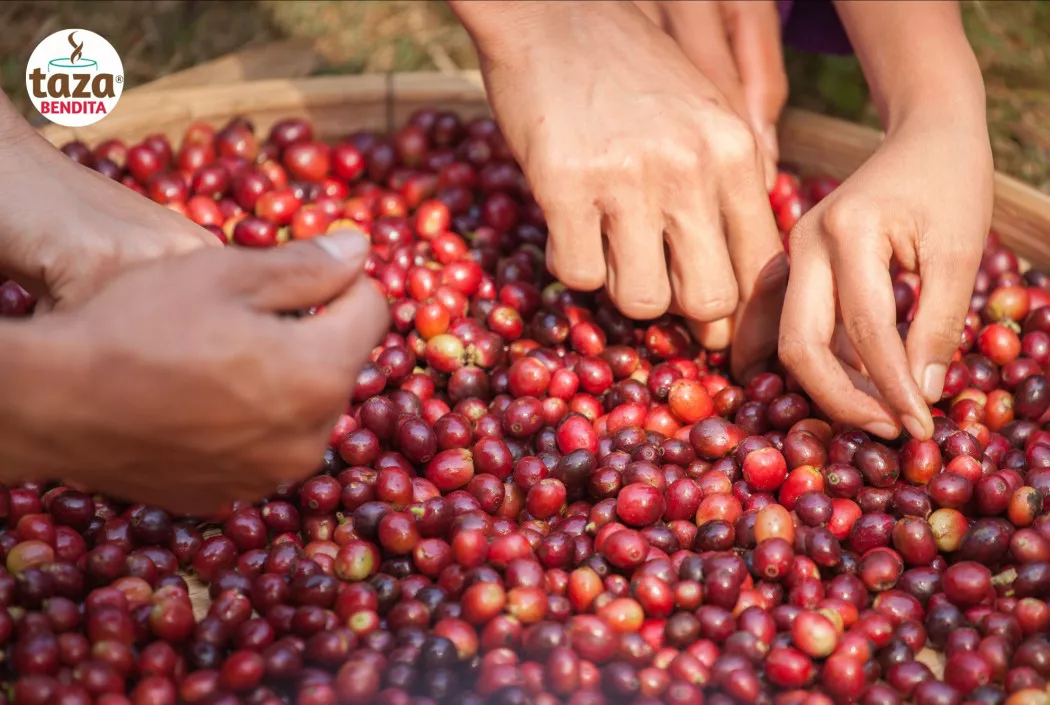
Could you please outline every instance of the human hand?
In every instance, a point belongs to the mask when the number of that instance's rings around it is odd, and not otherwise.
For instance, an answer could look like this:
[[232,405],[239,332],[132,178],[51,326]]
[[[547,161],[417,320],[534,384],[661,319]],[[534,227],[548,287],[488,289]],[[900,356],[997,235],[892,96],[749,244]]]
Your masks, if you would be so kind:
[[654,22],[673,37],[685,55],[720,91],[734,111],[748,122],[754,132],[763,158],[765,182],[768,191],[776,178],[779,151],[776,126],[788,96],[788,83],[783,60],[779,15],[774,0],[722,0],[718,2],[705,2],[674,0],[635,0],[635,4]]
[[[57,311],[25,323],[42,336],[44,355],[60,358],[51,367],[62,369],[60,391],[43,383],[13,422],[24,425],[19,436],[37,442],[19,466],[34,470],[34,476],[65,477],[111,495],[182,512],[206,512],[231,499],[260,499],[284,481],[303,479],[316,470],[335,421],[345,410],[357,373],[389,321],[386,303],[361,270],[369,248],[363,236],[345,234],[314,239],[269,251],[225,250],[201,251],[132,268],[113,278],[92,298],[67,311]],[[279,314],[327,304],[323,314],[297,319]]]
[[[780,333],[779,351],[782,361],[822,409],[836,420],[863,428],[885,438],[897,437],[902,424],[915,438],[929,438],[934,428],[927,404],[940,400],[947,366],[959,345],[973,285],[991,220],[993,169],[986,125],[983,120],[944,122],[939,111],[933,120],[920,116],[891,131],[877,153],[859,170],[800,220],[790,238],[791,270]],[[907,270],[918,271],[922,283],[917,311],[904,344],[897,331],[889,266],[892,257]]]
[[[740,373],[773,352],[786,268],[782,245],[771,214],[756,143],[746,122],[736,115],[714,85],[692,66],[671,39],[648,21],[634,5],[622,3],[511,3],[519,14],[514,22],[504,14],[505,3],[454,3],[479,48],[483,73],[497,119],[544,212],[549,228],[548,269],[569,287],[586,291],[605,286],[612,300],[628,317],[651,319],[672,308],[695,322],[708,323],[738,315],[732,366]],[[729,340],[714,345],[701,325],[699,339],[709,347],[723,348]]]
[[116,182],[70,160],[32,133],[3,146],[0,176],[10,185],[8,198],[19,206],[0,214],[0,271],[23,284],[38,300],[37,311],[79,304],[89,298],[107,279],[127,267],[159,257],[186,253],[201,247],[221,247],[217,237],[173,211],[151,202]]

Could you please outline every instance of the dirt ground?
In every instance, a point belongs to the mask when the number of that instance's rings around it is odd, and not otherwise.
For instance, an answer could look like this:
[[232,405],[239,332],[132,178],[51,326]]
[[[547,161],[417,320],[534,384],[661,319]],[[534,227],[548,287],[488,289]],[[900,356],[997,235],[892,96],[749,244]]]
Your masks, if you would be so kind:
[[[324,73],[353,73],[398,70],[452,70],[477,66],[468,38],[442,2],[403,1],[281,2],[270,0],[211,2],[203,0],[86,0],[29,2],[16,0],[0,3],[0,73],[4,89],[27,113],[31,110],[24,94],[24,69],[33,47],[45,36],[61,28],[82,27],[106,36],[122,54],[129,87],[235,50],[280,38],[303,37],[315,38],[325,60]],[[1002,0],[973,0],[963,3],[966,26],[985,75],[988,93],[988,114],[997,167],[1050,193],[1050,1],[1009,2]],[[855,59],[788,55],[793,104],[876,125],[864,82]]]

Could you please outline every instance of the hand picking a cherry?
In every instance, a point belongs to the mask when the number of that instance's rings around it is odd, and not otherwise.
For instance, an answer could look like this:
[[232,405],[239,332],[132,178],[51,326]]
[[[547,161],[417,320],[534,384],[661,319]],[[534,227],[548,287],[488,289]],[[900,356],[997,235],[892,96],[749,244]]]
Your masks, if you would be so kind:
[[[45,471],[57,479],[0,485],[0,647],[13,667],[8,679],[14,702],[403,704],[486,703],[682,705],[692,703],[1042,703],[1050,672],[1050,519],[1044,509],[1050,493],[1050,387],[1050,273],[1022,267],[992,235],[979,264],[965,325],[930,413],[932,436],[885,439],[830,421],[791,375],[775,368],[739,385],[726,370],[727,355],[699,348],[676,318],[632,323],[605,293],[571,292],[544,269],[545,222],[493,121],[422,109],[392,136],[361,131],[328,146],[301,120],[282,121],[263,139],[242,119],[216,130],[195,124],[175,151],[159,136],[139,144],[66,145],[65,153],[140,190],[232,244],[128,269],[77,306],[30,318],[33,297],[12,280],[0,284],[2,326],[38,328],[48,355],[88,339],[108,370],[145,340],[150,284],[172,291],[160,313],[180,324],[137,359],[170,362],[171,386],[138,397],[143,414],[189,390],[200,403],[191,419],[168,415],[152,437],[82,435],[80,405],[65,410]],[[270,495],[262,502],[231,501],[210,526],[156,505],[195,506],[190,479],[213,499],[232,486],[198,475],[173,476],[179,424],[217,428],[244,422],[241,492]],[[770,198],[783,238],[802,218],[835,204],[837,183],[783,171]],[[229,336],[232,321],[270,335],[243,341],[224,379],[194,378],[177,362],[208,348],[178,330]],[[924,295],[918,275],[896,265],[889,271],[896,328],[911,342]],[[122,385],[158,377],[137,366],[117,375],[76,377],[82,403],[110,403]],[[158,465],[106,475],[92,444],[127,451],[133,441],[156,449]],[[286,408],[281,369],[256,353],[306,369],[322,403]],[[145,182],[190,185],[150,190],[141,180],[146,151],[179,155]],[[207,416],[225,392],[245,390],[243,415]],[[281,472],[326,445],[315,473],[282,478]],[[210,602],[195,615],[187,580],[207,583]],[[294,444],[250,431],[267,422],[304,441]],[[352,224],[369,234],[371,243],[329,235]],[[334,258],[325,247],[357,243],[357,254]],[[352,359],[361,338],[383,336],[376,347]],[[271,315],[320,307],[323,311],[293,319]],[[129,501],[83,491],[95,485]],[[143,428],[127,417],[112,428]]]

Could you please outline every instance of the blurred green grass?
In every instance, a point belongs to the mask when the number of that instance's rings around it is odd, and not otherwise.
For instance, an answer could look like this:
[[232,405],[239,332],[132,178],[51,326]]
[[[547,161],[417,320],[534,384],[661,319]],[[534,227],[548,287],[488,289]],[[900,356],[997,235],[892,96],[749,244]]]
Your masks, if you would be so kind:
[[[443,2],[398,0],[296,2],[261,0],[210,2],[203,0],[16,0],[0,3],[0,75],[4,89],[27,115],[31,112],[24,90],[24,70],[29,54],[42,37],[65,27],[82,27],[106,36],[121,53],[130,87],[232,51],[286,37],[313,37],[324,58],[323,73],[354,73],[399,70],[452,70],[477,67],[470,41]],[[963,3],[964,22],[985,76],[988,95],[988,117],[997,167],[1050,193],[1050,0],[1015,2],[1000,0],[972,0]],[[787,62],[794,105],[874,125],[878,125],[859,66],[854,58],[813,56],[788,51]]]

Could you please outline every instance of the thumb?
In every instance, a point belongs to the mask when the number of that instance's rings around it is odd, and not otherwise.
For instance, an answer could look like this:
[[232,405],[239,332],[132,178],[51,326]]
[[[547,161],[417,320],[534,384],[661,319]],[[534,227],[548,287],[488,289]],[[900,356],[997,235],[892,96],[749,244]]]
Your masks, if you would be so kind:
[[731,0],[720,5],[730,45],[741,81],[746,113],[763,153],[766,168],[767,186],[771,187],[776,175],[776,166],[779,156],[776,126],[788,96],[788,83],[783,61],[779,16],[774,2],[770,0]]
[[285,313],[325,304],[343,294],[358,278],[369,252],[369,240],[361,234],[353,231],[341,231],[329,235],[296,242],[271,250],[225,250],[235,256],[234,271],[229,281],[233,289],[247,299],[253,307],[261,311]]
[[720,15],[719,4],[704,2],[666,2],[662,6],[666,14],[668,32],[686,57],[722,94],[731,109],[742,118],[746,119],[747,113],[739,72],[729,44],[729,37],[724,24],[726,20]]

